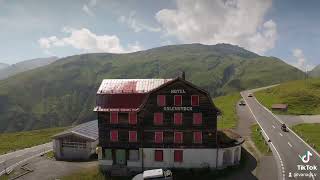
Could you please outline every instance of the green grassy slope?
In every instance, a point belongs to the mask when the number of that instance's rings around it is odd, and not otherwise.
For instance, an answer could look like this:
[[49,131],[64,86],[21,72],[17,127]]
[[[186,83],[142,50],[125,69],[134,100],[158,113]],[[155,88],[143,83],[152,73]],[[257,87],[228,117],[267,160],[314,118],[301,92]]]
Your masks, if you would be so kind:
[[214,99],[214,104],[222,111],[222,115],[221,118],[218,119],[218,124],[217,124],[219,129],[231,128],[235,128],[237,123],[236,107],[237,103],[241,98],[240,94],[238,93],[232,93],[232,94],[224,96],[221,96]]
[[257,148],[262,154],[266,155],[271,153],[271,150],[270,152],[269,147],[266,143],[265,139],[264,139],[262,134],[261,129],[258,124],[255,124],[251,126],[251,138]]
[[253,88],[301,78],[302,78],[304,73],[278,59],[260,56],[235,46],[223,44],[209,46],[197,44],[191,44],[189,45],[183,45],[167,46],[129,54],[112,54],[104,53],[79,55],[67,57],[47,66],[30,71],[22,73],[4,80],[0,81],[0,131],[17,131],[48,127],[63,126],[95,119],[95,115],[92,111],[95,103],[95,94],[98,87],[102,80],[106,78],[173,78],[180,74],[180,71],[185,71],[187,80],[191,81],[195,84],[209,91],[213,97],[249,88]]
[[288,104],[288,114],[300,115],[301,114],[320,114],[320,79],[310,79],[306,81],[302,80],[298,81],[294,81],[282,84],[278,86],[255,93],[256,98],[264,105],[269,108],[271,108],[272,104],[279,103],[283,103]]
[[4,154],[10,151],[13,151],[42,144],[46,143],[51,141],[51,137],[56,134],[66,129],[65,127],[61,127],[59,128],[53,128],[45,129],[30,131],[26,131],[15,133],[4,133],[0,134],[0,154]]
[[313,77],[320,77],[320,65],[317,66],[310,72],[309,73],[310,76]]
[[293,130],[302,138],[310,145],[315,148],[315,149],[318,153],[320,150],[320,135],[319,131],[320,127],[320,124],[300,124],[292,127]]

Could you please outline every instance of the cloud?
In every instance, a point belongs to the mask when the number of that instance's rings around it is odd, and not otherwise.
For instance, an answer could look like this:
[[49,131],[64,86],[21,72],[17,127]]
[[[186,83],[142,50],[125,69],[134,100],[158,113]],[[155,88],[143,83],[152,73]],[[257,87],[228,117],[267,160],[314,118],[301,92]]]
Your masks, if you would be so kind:
[[134,45],[129,44],[126,48],[121,45],[118,37],[114,35],[102,35],[100,36],[93,33],[89,30],[85,28],[79,29],[67,28],[63,28],[62,32],[70,35],[63,38],[58,38],[55,36],[41,38],[37,41],[42,49],[48,50],[49,48],[70,46],[77,49],[82,50],[86,52],[99,52],[120,53],[125,53],[138,51],[143,49],[142,48],[137,41]]
[[161,28],[159,27],[153,27],[143,23],[138,20],[137,21],[136,14],[134,11],[132,11],[129,16],[120,16],[118,20],[121,23],[128,25],[129,27],[130,28],[134,30],[134,32],[147,31],[153,32],[157,32],[161,31]]
[[94,16],[95,15],[91,9],[95,7],[97,4],[97,0],[88,0],[90,1],[82,6],[82,10],[88,15],[90,16]]
[[84,4],[82,9],[86,14],[90,16],[94,16],[94,14],[89,8],[86,4]]
[[275,44],[277,37],[277,24],[272,20],[264,21],[264,16],[272,5],[272,0],[177,0],[177,9],[163,9],[156,13],[156,20],[161,24],[165,32],[165,34],[173,36],[184,43],[199,43],[208,44],[227,43],[239,45],[257,53],[262,54],[275,46]]
[[295,59],[295,61],[292,65],[304,71],[308,71],[313,69],[314,67],[314,65],[308,63],[307,59],[306,59],[302,50],[298,48],[292,50],[292,54]]

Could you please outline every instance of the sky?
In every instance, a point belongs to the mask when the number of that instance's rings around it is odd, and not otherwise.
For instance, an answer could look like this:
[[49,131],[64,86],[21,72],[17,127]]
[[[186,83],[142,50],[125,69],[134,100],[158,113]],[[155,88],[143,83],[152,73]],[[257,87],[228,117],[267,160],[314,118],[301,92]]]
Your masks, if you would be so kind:
[[320,64],[320,59],[318,55],[320,44],[320,1],[314,0],[303,1],[299,0],[163,0],[76,0],[0,0],[0,62],[9,64],[13,64],[28,59],[52,56],[63,57],[78,54],[98,52],[127,53],[168,45],[192,43],[212,44],[227,43],[237,45],[261,55],[278,57],[288,63],[302,69],[311,69],[316,65]]

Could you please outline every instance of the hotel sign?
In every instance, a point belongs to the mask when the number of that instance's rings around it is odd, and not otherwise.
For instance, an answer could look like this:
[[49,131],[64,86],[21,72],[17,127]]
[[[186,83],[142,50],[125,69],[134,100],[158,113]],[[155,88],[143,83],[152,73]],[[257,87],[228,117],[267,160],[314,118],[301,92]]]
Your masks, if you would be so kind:
[[[192,107],[185,107],[176,106],[172,107],[164,107],[163,110],[166,111],[191,111],[193,110]],[[173,89],[169,92],[172,94],[184,94],[187,92],[183,89]]]
[[164,107],[163,110],[166,111],[192,111],[192,107]]

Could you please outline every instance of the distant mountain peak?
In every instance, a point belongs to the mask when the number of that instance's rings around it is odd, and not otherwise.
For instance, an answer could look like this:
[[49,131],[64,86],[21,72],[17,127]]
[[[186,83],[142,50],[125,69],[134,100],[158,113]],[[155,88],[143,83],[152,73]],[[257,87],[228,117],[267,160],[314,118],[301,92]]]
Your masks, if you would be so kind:
[[50,64],[54,62],[59,58],[55,56],[50,56],[52,57],[42,58],[38,58],[22,61],[11,65],[5,64],[2,67],[0,63],[0,80],[14,75],[22,72],[34,69],[40,67]]

